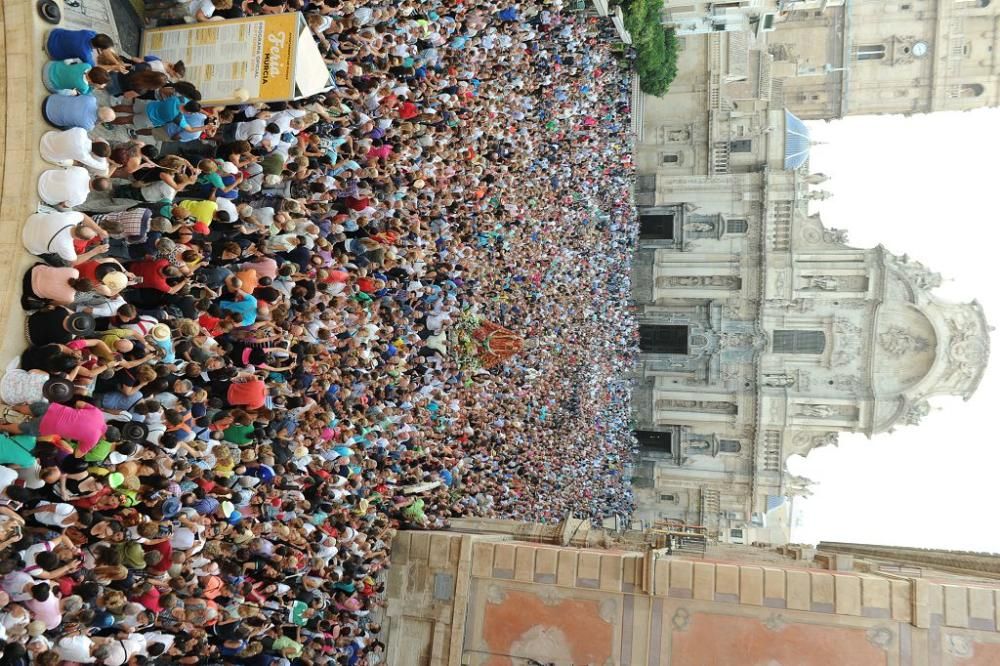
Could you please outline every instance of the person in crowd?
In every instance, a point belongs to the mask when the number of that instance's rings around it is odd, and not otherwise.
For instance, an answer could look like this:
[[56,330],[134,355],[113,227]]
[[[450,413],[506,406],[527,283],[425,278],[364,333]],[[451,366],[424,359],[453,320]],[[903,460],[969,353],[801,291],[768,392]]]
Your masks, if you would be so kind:
[[[36,258],[21,279],[27,346],[0,380],[0,606],[3,663],[190,664],[352,664],[377,662],[384,648],[380,622],[392,539],[397,529],[440,529],[459,516],[557,522],[570,515],[599,521],[633,511],[626,471],[635,451],[626,376],[636,359],[637,325],[629,304],[629,267],[639,230],[631,202],[630,73],[608,44],[606,25],[565,8],[560,0],[344,2],[340,0],[163,0],[145,5],[151,24],[302,12],[335,82],[328,92],[296,101],[205,104],[182,64],[122,55],[105,35],[53,30],[46,45],[54,60],[74,58],[112,73],[111,90],[46,98],[45,117],[62,130],[42,138],[44,158],[74,172],[43,173],[47,201],[84,209],[33,213],[22,231],[24,246]],[[103,158],[114,182],[112,207],[99,207],[91,191],[105,188]]]

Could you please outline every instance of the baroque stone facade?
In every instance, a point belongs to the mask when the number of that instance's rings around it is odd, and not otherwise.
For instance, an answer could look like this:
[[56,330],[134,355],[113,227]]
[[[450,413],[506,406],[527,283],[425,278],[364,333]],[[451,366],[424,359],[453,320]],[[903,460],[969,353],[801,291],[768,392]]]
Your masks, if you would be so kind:
[[664,99],[644,99],[636,198],[640,213],[640,236],[633,271],[633,294],[640,325],[640,359],[633,402],[641,453],[633,472],[639,519],[648,525],[665,519],[703,526],[720,541],[784,543],[789,534],[787,497],[808,492],[809,481],[787,473],[786,458],[835,443],[840,432],[872,434],[919,423],[937,395],[970,396],[980,381],[989,353],[989,328],[978,303],[950,304],[933,295],[942,278],[911,257],[893,255],[882,247],[863,249],[848,246],[845,232],[825,227],[818,215],[809,215],[809,202],[826,199],[823,174],[809,174],[809,129],[776,99],[768,37],[782,30],[746,34],[738,40],[726,32],[684,38],[678,78]]
[[650,546],[651,533],[596,534],[568,543],[566,537],[579,533],[577,525],[536,526],[498,521],[459,521],[455,531],[400,532],[394,540],[387,588],[390,600],[384,625],[388,665],[403,665],[608,664],[663,666],[701,664],[794,664],[798,666],[861,666],[953,664],[983,666],[1000,664],[1000,593],[997,588],[997,557],[980,554],[921,550],[861,544],[820,544],[819,548],[788,546],[774,549],[714,544],[701,557]]
[[840,0],[835,3],[822,0],[782,1],[783,10],[766,50],[773,58],[772,76],[782,81],[780,102],[803,119],[827,119],[852,115],[886,113],[916,113],[997,106],[1000,93],[997,83],[1000,67],[992,51],[999,36],[1000,3],[988,0]]

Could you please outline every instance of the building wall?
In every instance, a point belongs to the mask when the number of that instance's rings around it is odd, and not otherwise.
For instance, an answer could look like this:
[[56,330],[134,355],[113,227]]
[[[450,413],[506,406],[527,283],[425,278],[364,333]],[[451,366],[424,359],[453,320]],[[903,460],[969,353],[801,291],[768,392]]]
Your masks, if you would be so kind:
[[[467,534],[403,532],[394,540],[389,613],[389,664],[523,665],[527,659],[560,665],[589,663],[655,666],[706,664],[887,665],[934,664],[948,665],[995,664],[1000,656],[1000,589],[958,578],[943,583],[893,574],[876,574],[826,569],[837,559],[793,560],[759,549],[724,547],[712,549],[704,560],[673,557],[650,551],[580,549],[479,537]],[[453,600],[432,603],[435,576],[452,575],[457,592]]]
[[886,113],[913,113],[974,108],[998,105],[997,64],[992,51],[998,40],[997,19],[1000,12],[996,2],[982,4],[976,0],[848,0],[843,6],[785,12],[769,40],[769,49],[775,60],[774,75],[783,79],[784,104],[803,119],[826,119],[850,115]]

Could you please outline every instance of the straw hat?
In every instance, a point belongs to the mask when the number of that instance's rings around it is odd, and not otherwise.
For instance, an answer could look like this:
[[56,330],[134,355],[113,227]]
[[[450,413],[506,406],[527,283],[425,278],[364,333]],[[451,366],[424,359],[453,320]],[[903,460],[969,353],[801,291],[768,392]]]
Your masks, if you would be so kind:
[[114,293],[118,293],[128,286],[128,277],[123,273],[119,271],[114,271],[105,275],[102,279],[102,283],[110,290]]
[[166,324],[160,323],[152,327],[150,334],[154,340],[161,342],[169,341],[171,337],[171,333],[169,328]]

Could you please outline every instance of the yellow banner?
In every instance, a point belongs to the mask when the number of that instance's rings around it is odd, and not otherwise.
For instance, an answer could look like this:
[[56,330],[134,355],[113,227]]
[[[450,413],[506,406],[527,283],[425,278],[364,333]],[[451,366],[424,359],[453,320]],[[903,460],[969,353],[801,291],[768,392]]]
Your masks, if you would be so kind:
[[298,37],[298,13],[265,16],[262,47],[259,52],[261,57],[259,96],[261,100],[270,100],[289,99],[294,97],[294,58],[296,42]]
[[204,104],[219,104],[234,103],[245,99],[252,102],[289,100],[295,96],[295,58],[298,36],[304,21],[298,12],[150,29],[144,32],[142,53],[173,62],[183,59],[187,71],[186,78],[201,90]]

